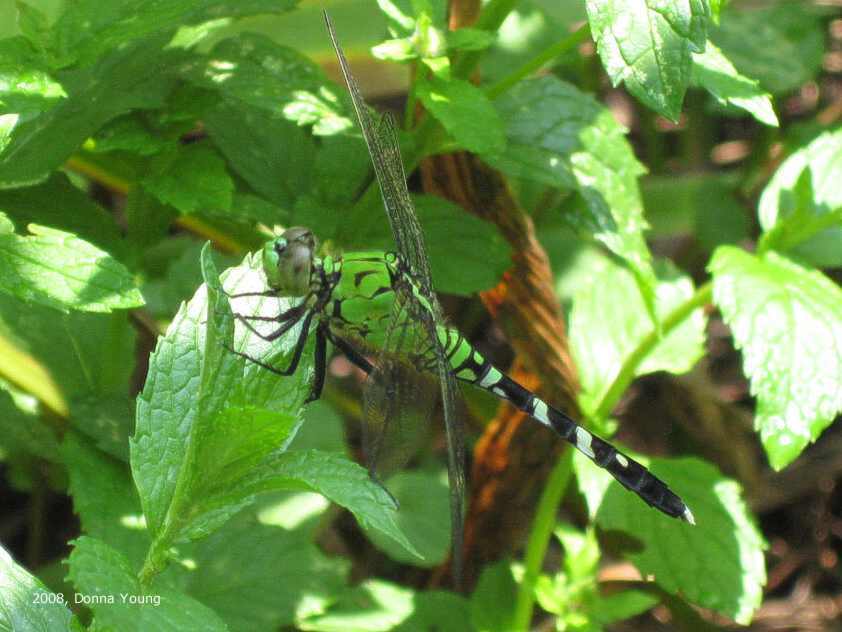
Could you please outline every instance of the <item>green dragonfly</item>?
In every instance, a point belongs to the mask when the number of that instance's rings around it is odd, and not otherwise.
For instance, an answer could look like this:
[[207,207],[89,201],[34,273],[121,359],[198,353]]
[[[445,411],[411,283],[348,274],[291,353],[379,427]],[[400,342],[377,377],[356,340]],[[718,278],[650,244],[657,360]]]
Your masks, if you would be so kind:
[[[694,516],[682,500],[646,468],[590,432],[491,365],[457,330],[446,325],[432,283],[421,230],[409,195],[395,127],[391,116],[374,117],[364,102],[337,39],[329,16],[324,16],[374,168],[397,247],[397,252],[367,251],[318,258],[316,238],[308,228],[294,227],[264,245],[261,261],[269,289],[255,294],[299,298],[295,305],[277,316],[235,315],[252,333],[267,341],[277,340],[301,324],[289,365],[283,370],[237,351],[233,351],[279,375],[292,375],[297,369],[309,335],[315,333],[315,373],[308,402],[319,398],[324,384],[328,340],[368,376],[364,392],[366,423],[371,424],[370,436],[388,434],[413,386],[406,383],[407,365],[419,373],[431,373],[439,383],[448,444],[454,576],[460,576],[463,527],[464,459],[462,428],[456,411],[457,379],[483,389],[507,401],[563,438],[651,506],[694,525]],[[257,320],[277,323],[277,329],[266,335],[250,324]],[[368,448],[369,467],[376,466],[378,445]]]

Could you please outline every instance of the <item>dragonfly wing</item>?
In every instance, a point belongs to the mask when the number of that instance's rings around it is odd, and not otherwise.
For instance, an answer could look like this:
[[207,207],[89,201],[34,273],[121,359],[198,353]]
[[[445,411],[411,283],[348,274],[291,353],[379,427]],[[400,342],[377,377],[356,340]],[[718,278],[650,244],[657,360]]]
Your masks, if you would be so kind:
[[387,476],[404,466],[409,459],[428,439],[430,417],[437,399],[435,382],[410,355],[410,349],[417,345],[410,340],[418,338],[409,331],[409,321],[401,306],[396,304],[386,334],[386,343],[379,352],[364,386],[363,443],[366,460],[372,477],[379,481],[379,476]]
[[[448,445],[448,467],[450,483],[453,550],[453,569],[457,584],[461,581],[464,492],[464,453],[461,425],[456,413],[457,386],[444,349],[437,336],[437,326],[443,322],[441,309],[432,288],[431,276],[422,233],[406,184],[406,179],[395,125],[391,116],[374,117],[364,101],[337,39],[331,20],[325,11],[325,20],[372,161],[393,235],[401,258],[409,268],[408,273],[416,287],[407,288],[396,303],[408,308],[410,317],[419,325],[429,343],[434,362],[433,373],[439,378]],[[391,320],[399,323],[400,313]],[[415,291],[423,297],[423,303]]]
[[[402,454],[399,442],[407,436],[417,437],[422,428],[426,429],[436,400],[436,384],[439,391],[446,431],[451,518],[452,560],[453,575],[458,585],[461,581],[464,528],[465,460],[463,419],[459,412],[459,393],[456,380],[436,331],[437,322],[429,308],[416,296],[411,279],[402,275],[393,287],[396,297],[384,344],[366,390],[377,394],[377,398],[389,400],[366,411],[371,417],[366,424],[369,428],[381,415],[386,417],[378,435],[379,461],[387,466]],[[403,459],[407,456],[405,451],[412,443],[403,443]]]

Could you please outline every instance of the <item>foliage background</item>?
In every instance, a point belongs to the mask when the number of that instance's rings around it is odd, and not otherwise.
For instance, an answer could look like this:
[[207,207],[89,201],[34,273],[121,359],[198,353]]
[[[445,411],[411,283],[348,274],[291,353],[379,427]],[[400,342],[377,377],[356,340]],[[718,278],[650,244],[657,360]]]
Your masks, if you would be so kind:
[[[531,622],[565,629],[829,626],[841,608],[838,430],[831,426],[842,405],[842,296],[839,289],[842,157],[839,6],[833,2],[746,3],[613,1],[453,4],[450,18],[464,28],[448,32],[443,2],[335,2],[328,7],[365,93],[405,121],[402,147],[417,205],[438,289],[451,319],[485,354],[599,432],[635,449],[688,502],[699,523],[694,529],[652,511],[600,471],[485,395],[465,389],[473,464],[469,587],[462,595],[450,590],[445,569],[449,537],[441,430],[420,437],[410,468],[386,482],[401,509],[359,467],[360,378],[340,357],[332,362],[324,401],[303,407],[312,371],[309,361],[284,381],[226,352],[225,343],[283,366],[293,341],[270,346],[236,326],[224,293],[260,289],[263,279],[250,255],[277,226],[309,225],[329,251],[390,247],[391,237],[350,112],[317,3],[204,0],[80,2],[6,0],[0,4],[0,403],[0,626],[11,629],[522,629]],[[236,311],[276,314],[278,300],[235,300]],[[532,437],[493,452],[501,427]],[[490,512],[475,501],[497,485]]]

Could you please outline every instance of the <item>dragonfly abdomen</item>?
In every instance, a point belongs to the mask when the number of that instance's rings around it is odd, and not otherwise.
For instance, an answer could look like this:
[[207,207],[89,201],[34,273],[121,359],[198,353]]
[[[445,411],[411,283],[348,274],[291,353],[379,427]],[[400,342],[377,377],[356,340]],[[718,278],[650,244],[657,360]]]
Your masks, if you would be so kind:
[[682,500],[644,466],[576,423],[567,415],[543,401],[536,395],[498,370],[457,333],[452,330],[439,331],[456,378],[484,389],[505,400],[549,428],[607,471],[626,488],[634,492],[650,505],[669,515],[694,524],[693,515]]

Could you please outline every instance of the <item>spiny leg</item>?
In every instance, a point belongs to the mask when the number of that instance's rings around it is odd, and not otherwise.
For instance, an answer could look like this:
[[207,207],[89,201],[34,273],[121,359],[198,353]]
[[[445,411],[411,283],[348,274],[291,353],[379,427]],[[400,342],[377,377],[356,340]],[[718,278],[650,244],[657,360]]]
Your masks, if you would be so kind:
[[[292,374],[297,370],[309,332],[309,328],[313,315],[313,310],[307,312],[303,322],[301,331],[297,340],[293,355],[289,365],[286,369],[279,369],[250,356],[247,354],[226,346],[229,351],[254,363],[276,374],[283,376],[288,376]],[[258,335],[265,340],[271,341],[276,339],[285,333],[299,321],[297,320],[286,322],[280,329],[267,336]]]
[[369,376],[374,369],[373,365],[363,356],[349,343],[345,340],[329,332],[327,333],[328,339],[356,366],[362,370]]
[[[302,316],[306,311],[306,307],[303,303],[290,309],[278,316],[274,317],[250,316],[239,314],[233,314],[251,333],[265,341],[272,342],[286,334],[291,328],[295,326]],[[283,323],[278,329],[268,334],[263,334],[247,321],[254,320],[277,322]]]
[[230,294],[224,292],[229,299],[233,298],[250,297],[257,297],[255,296],[264,297],[278,297],[278,291],[273,289],[268,289],[268,290]]
[[305,404],[318,400],[321,396],[324,385],[326,369],[326,336],[323,324],[317,328],[316,335],[316,340],[314,354],[315,375],[310,394],[305,402]]

